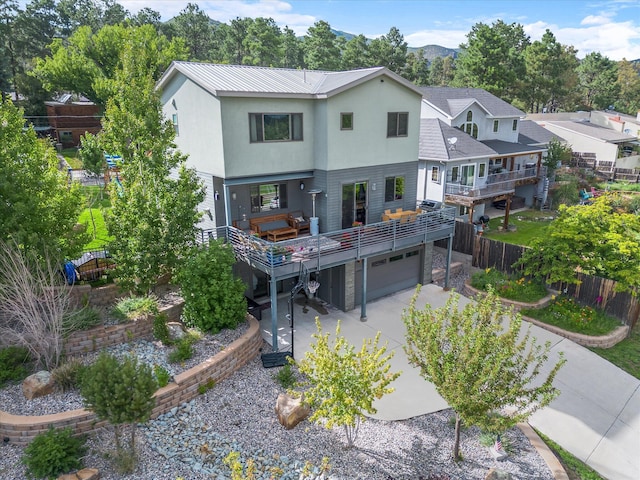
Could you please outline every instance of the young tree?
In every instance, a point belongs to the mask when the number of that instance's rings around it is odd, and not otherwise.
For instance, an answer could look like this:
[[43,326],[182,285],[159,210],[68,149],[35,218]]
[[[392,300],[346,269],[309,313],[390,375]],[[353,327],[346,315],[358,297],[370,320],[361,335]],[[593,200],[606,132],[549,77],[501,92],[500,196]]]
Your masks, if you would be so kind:
[[[185,256],[189,246],[194,241],[199,214],[196,207],[204,200],[204,189],[194,170],[186,169],[184,156],[174,149],[175,131],[171,121],[164,119],[158,92],[154,90],[154,78],[149,67],[151,52],[134,42],[126,44],[122,53],[122,68],[115,73],[116,94],[109,100],[105,114],[100,141],[105,151],[118,154],[122,157],[121,186],[112,182],[112,209],[106,220],[110,235],[115,237],[110,249],[117,263],[115,274],[122,288],[133,290],[138,293],[147,293],[154,287],[159,276],[173,270]],[[169,177],[172,172],[177,174],[174,179]]]
[[344,426],[348,448],[352,448],[357,437],[360,422],[365,418],[364,413],[375,413],[374,400],[394,391],[390,385],[401,373],[390,373],[390,361],[395,352],[385,356],[387,345],[379,346],[380,331],[373,340],[364,339],[360,351],[356,352],[354,347],[340,334],[340,324],[338,323],[333,344],[329,340],[329,333],[323,335],[320,320],[316,318],[317,333],[313,334],[315,341],[311,346],[311,351],[305,353],[305,357],[298,363],[299,371],[305,375],[310,386],[305,392],[305,400],[315,409],[310,419],[318,423],[322,423],[329,429],[335,426]]
[[146,422],[150,417],[156,402],[153,396],[158,387],[150,366],[143,363],[138,363],[137,358],[132,356],[125,356],[120,362],[116,357],[103,352],[93,364],[88,367],[81,380],[81,392],[85,408],[94,412],[99,419],[109,421],[114,427],[116,450],[120,460],[124,454],[121,441],[124,425],[129,424],[131,434],[128,453],[132,456],[133,462],[128,462],[128,470],[132,470],[135,462],[135,432],[136,424]]
[[524,267],[524,274],[535,276],[550,282],[579,283],[578,272],[616,280],[618,290],[636,293],[640,284],[640,217],[631,213],[618,212],[615,207],[616,195],[610,194],[597,198],[589,205],[560,206],[558,216],[549,226],[544,236],[534,240],[530,248],[525,251],[516,265]]
[[247,304],[244,295],[247,286],[239,279],[234,277],[232,269],[235,259],[232,249],[221,241],[211,241],[208,246],[196,246],[188,254],[184,263],[178,271],[176,281],[181,287],[182,295],[185,301],[183,315],[187,323],[198,327],[204,331],[215,333],[224,328],[236,328],[239,323],[244,320],[247,309]]
[[51,145],[46,141],[37,138],[33,129],[24,130],[24,121],[22,111],[14,106],[9,100],[0,104],[0,241],[12,240],[22,248],[32,252],[41,252],[44,257],[45,250],[53,261],[61,261],[64,257],[73,258],[77,257],[87,238],[74,229],[83,205],[78,184],[68,185],[66,173],[58,169],[59,162]]
[[571,147],[566,145],[556,138],[552,138],[548,145],[547,152],[547,156],[543,158],[542,164],[547,168],[547,177],[552,178],[554,175],[556,169],[563,165],[567,165],[571,159],[572,152]]
[[460,428],[462,423],[469,426],[474,425],[494,433],[499,433],[528,418],[534,411],[547,405],[558,395],[558,390],[551,385],[564,361],[561,356],[542,383],[534,382],[540,374],[549,357],[550,342],[543,347],[535,342],[529,330],[521,337],[521,317],[511,309],[507,309],[493,292],[468,304],[460,311],[458,307],[459,295],[451,295],[445,306],[434,310],[429,304],[422,310],[415,308],[419,287],[408,308],[402,315],[407,329],[405,350],[411,363],[419,367],[424,379],[432,383],[456,414],[453,458],[459,459]]

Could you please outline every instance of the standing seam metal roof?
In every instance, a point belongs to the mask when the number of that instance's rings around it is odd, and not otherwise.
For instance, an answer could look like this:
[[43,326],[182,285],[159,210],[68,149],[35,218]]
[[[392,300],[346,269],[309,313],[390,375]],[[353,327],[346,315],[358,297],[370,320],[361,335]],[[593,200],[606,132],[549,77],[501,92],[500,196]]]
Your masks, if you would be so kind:
[[[322,97],[336,93],[356,82],[381,73],[398,78],[400,82],[408,86],[408,82],[382,67],[377,67],[338,72],[287,69],[264,67],[231,65],[211,64],[175,61],[171,64],[169,68],[158,82],[160,88],[178,71],[214,95],[270,95]],[[419,93],[417,87],[409,86],[414,90]]]

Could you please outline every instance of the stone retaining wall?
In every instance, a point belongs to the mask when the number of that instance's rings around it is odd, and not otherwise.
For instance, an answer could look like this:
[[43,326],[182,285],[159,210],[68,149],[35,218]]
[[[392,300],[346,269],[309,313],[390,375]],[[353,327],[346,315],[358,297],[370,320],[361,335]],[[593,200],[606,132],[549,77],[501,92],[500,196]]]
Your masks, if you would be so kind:
[[[629,326],[625,325],[620,326],[607,335],[599,336],[592,336],[568,331],[533,318],[522,316],[523,319],[544,329],[568,339],[582,346],[587,347],[610,348],[623,340],[628,336],[629,330]],[[548,296],[535,303],[528,303],[518,302],[506,299],[500,299],[502,303],[513,307],[517,312],[523,308],[544,308],[551,302],[553,295]],[[486,293],[473,288],[467,281],[465,285],[466,294],[473,295]]]
[[[73,332],[65,341],[64,350],[66,355],[80,355],[99,350],[105,347],[130,341],[133,339],[143,337],[152,334],[154,316],[149,316],[138,320],[120,325],[98,326],[88,330]],[[179,322],[181,313],[183,308],[183,302],[160,310],[160,313],[164,313],[170,322]]]
[[[176,376],[173,382],[158,390],[154,395],[156,399],[156,406],[153,410],[152,419],[183,403],[195,398],[199,393],[199,385],[206,385],[212,381],[216,383],[228,377],[247,363],[258,354],[263,344],[258,321],[247,313],[247,319],[250,323],[249,329],[239,338],[222,351],[198,365]],[[107,423],[99,420],[93,413],[84,409],[79,409],[56,414],[37,416],[19,416],[0,411],[0,438],[11,443],[26,445],[38,434],[44,432],[51,426],[55,428],[71,427],[75,434],[89,433],[103,426]]]

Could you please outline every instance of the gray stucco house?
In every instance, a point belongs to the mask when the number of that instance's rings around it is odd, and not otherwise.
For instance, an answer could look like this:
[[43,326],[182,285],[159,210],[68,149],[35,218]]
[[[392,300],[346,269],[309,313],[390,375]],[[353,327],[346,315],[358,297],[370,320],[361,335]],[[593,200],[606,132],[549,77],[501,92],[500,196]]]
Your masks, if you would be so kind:
[[[416,210],[419,142],[422,91],[409,82],[383,67],[337,72],[325,72],[244,66],[173,62],[158,83],[165,115],[175,125],[177,147],[189,156],[188,165],[194,167],[207,186],[207,198],[201,208],[204,213],[201,230],[213,236],[227,235],[236,249],[237,273],[247,282],[249,298],[270,297],[273,329],[277,322],[277,297],[313,280],[320,283],[316,296],[346,311],[360,305],[364,319],[368,300],[431,281],[433,240],[453,237],[453,209],[425,213]],[[311,216],[311,229],[288,229],[282,223],[283,214],[307,221]],[[267,232],[260,230],[264,219],[271,229],[278,223],[283,227]]]

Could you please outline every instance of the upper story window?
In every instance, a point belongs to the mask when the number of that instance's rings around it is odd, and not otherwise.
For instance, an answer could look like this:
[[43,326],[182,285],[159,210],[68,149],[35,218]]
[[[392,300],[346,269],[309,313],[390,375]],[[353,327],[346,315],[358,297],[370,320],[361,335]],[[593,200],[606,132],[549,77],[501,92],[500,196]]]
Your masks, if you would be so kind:
[[250,138],[251,142],[267,142],[290,141],[300,141],[303,139],[302,128],[302,113],[269,113],[249,113],[250,131]]
[[178,118],[178,114],[172,114],[172,123],[176,136],[180,135],[179,134]]
[[515,131],[517,130],[518,120],[516,119],[514,119],[512,125],[512,130]]
[[340,129],[343,130],[353,130],[353,113],[341,113],[340,116]]
[[481,178],[485,177],[486,173],[486,163],[480,163],[478,166],[478,177]]
[[473,114],[471,110],[467,112],[466,118],[466,122],[472,122],[473,118]]
[[440,183],[440,179],[439,168],[438,166],[432,166],[431,173],[431,181],[433,182]]
[[408,113],[404,112],[389,112],[388,114],[387,137],[402,137],[408,135]]
[[494,120],[493,125],[493,132],[498,132],[499,126],[499,120]]
[[459,126],[459,129],[470,135],[474,138],[478,138],[478,127],[476,123],[468,122]]
[[385,202],[389,202],[403,199],[404,195],[404,177],[385,177]]

